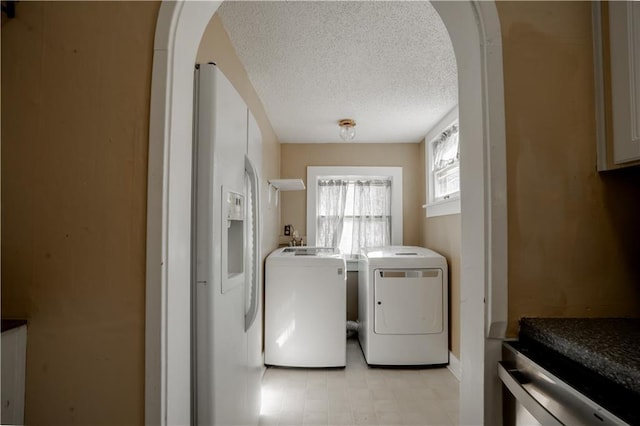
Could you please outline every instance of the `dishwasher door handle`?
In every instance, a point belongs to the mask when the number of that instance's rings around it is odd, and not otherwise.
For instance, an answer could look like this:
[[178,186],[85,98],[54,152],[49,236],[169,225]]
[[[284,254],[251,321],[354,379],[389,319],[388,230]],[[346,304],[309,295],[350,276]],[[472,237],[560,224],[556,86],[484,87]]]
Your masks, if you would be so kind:
[[519,371],[514,369],[510,369],[504,366],[503,362],[498,362],[498,375],[504,384],[515,398],[517,402],[521,404],[541,425],[564,425],[555,417],[543,406],[525,389],[515,373],[519,373]]

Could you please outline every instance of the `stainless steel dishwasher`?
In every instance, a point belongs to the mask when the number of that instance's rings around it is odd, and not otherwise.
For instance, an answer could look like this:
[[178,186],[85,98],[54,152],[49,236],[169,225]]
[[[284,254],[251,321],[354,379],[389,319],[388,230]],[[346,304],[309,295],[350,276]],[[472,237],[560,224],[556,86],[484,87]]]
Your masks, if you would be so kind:
[[[540,354],[517,342],[504,342],[503,347],[503,360],[498,365],[498,374],[504,385],[503,399],[504,409],[503,413],[504,425],[620,425],[637,424],[637,407],[633,407],[633,401],[625,401],[624,397],[616,399],[615,391],[606,390],[607,384],[599,382],[598,377],[592,378],[583,370],[569,371],[576,367],[564,361],[550,359],[554,355]],[[612,404],[607,403],[607,408],[593,400],[592,395],[585,394],[583,388],[596,390],[596,394],[605,394],[603,401],[613,396]],[[566,377],[577,377],[577,384]],[[549,371],[550,365],[554,371]]]

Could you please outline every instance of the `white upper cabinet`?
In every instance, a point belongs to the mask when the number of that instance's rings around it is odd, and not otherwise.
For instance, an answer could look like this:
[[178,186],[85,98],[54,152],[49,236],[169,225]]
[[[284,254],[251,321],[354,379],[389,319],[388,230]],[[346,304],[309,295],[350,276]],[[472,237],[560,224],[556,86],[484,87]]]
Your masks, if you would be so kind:
[[[617,168],[623,166],[639,164],[640,158],[640,1],[611,1],[602,6],[602,16],[599,2],[594,3],[594,21],[596,76],[596,94],[598,98],[598,170],[604,170]],[[603,79],[608,75],[608,80]]]
[[640,2],[634,1],[623,1],[621,2],[609,2],[609,17],[611,68],[612,112],[614,148],[614,163],[619,164],[640,159]]

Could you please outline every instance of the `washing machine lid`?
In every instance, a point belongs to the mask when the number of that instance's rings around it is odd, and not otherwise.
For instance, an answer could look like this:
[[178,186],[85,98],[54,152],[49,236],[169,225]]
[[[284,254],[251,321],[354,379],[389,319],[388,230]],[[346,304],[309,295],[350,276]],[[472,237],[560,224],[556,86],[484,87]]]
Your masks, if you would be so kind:
[[306,247],[284,247],[280,255],[283,256],[304,256],[327,257],[341,257],[342,254],[339,248],[310,247],[304,246]]
[[345,257],[339,248],[329,248],[304,246],[302,247],[286,247],[277,249],[268,256],[268,260],[272,262],[281,262],[294,263],[298,265],[306,263],[328,262],[333,263],[338,262],[346,264]]

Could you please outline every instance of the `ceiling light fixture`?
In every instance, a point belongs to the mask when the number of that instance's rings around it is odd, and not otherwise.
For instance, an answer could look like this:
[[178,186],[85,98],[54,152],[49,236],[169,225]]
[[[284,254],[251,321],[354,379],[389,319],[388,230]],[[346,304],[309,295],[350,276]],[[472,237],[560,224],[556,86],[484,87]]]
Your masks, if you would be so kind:
[[355,128],[356,122],[352,119],[343,119],[338,122],[340,129],[340,137],[345,141],[352,141],[355,137]]

